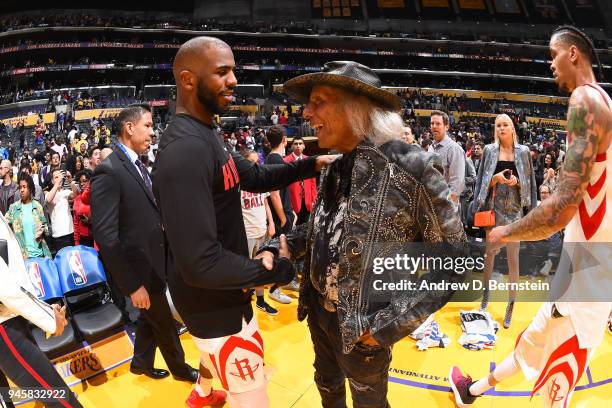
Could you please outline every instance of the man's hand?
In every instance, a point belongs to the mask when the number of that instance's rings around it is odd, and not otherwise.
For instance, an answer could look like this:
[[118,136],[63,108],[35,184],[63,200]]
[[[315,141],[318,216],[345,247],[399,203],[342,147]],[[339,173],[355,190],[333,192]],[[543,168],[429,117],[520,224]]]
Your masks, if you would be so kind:
[[145,287],[141,285],[141,287],[131,294],[130,297],[134,307],[141,309],[150,309],[150,301],[148,293]]
[[339,157],[342,155],[321,155],[316,157],[316,161],[315,168],[317,172],[320,172],[321,170],[329,165]]
[[44,232],[44,226],[41,224],[40,223],[36,231],[35,240],[38,241],[42,240]]
[[290,255],[287,240],[285,235],[281,234],[279,238],[280,245],[279,246],[279,252],[278,256],[280,257],[284,257],[290,259]]
[[56,328],[55,332],[50,335],[55,336],[59,336],[63,333],[64,329],[68,323],[65,317],[66,306],[61,307],[56,304],[52,305],[56,324]]
[[61,188],[63,181],[63,176],[62,178],[58,178],[56,182],[54,183],[54,187],[56,190],[61,189]]
[[505,227],[506,226],[498,226],[500,227],[496,227],[491,230],[487,237],[487,243],[504,243],[508,242],[508,241],[505,237],[506,232]]
[[267,237],[270,238],[274,237],[274,236],[276,233],[275,229],[275,225],[273,223],[269,223],[267,227]]
[[380,346],[380,344],[371,336],[369,332],[367,332],[359,338],[358,342],[371,347]]
[[264,267],[268,270],[272,270],[273,268],[273,264],[274,256],[271,252],[267,251],[263,251],[254,258],[255,259],[262,259],[262,263]]

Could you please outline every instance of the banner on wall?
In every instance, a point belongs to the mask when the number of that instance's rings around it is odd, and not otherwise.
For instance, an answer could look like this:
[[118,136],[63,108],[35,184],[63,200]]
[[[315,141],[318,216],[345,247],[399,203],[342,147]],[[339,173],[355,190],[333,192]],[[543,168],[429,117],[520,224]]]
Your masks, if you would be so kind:
[[[19,116],[11,118],[3,119],[2,122],[6,125],[10,124],[13,128],[17,125],[23,120],[24,122],[24,126],[28,127],[35,126],[39,118],[39,114],[34,114],[32,115],[27,115]],[[45,124],[55,123],[55,113],[44,113],[43,116],[43,120]]]
[[95,117],[109,118],[113,118],[117,116],[121,112],[122,108],[111,108],[107,109],[95,109],[75,111],[74,117],[76,121],[86,120]]
[[565,128],[567,124],[567,120],[555,119],[545,118],[533,117],[527,116],[527,123],[538,124],[546,128]]
[[152,100],[148,102],[151,107],[161,107],[168,106],[169,102],[168,100]]
[[431,114],[433,111],[434,110],[424,109],[415,109],[414,112],[417,117],[427,116],[431,116]]
[[458,114],[462,117],[472,117],[491,118],[496,118],[498,114],[493,113],[475,112],[461,112]]
[[77,384],[89,378],[118,366],[132,359],[133,355],[133,346],[126,332],[122,331],[110,337],[97,342],[92,345],[87,346],[52,361],[53,366],[65,382],[70,386]]

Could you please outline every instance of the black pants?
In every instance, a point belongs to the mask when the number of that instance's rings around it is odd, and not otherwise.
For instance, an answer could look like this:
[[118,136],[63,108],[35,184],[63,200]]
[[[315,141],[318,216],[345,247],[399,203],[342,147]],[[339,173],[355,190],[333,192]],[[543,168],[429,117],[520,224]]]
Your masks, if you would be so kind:
[[72,232],[71,234],[70,234],[55,238],[56,237],[52,238],[52,248],[55,254],[61,250],[62,248],[70,246],[74,246],[74,236]]
[[113,303],[120,309],[124,323],[127,324],[131,323],[132,321],[128,312],[126,302],[126,298],[118,287],[111,274],[106,266],[102,257],[99,258],[102,263],[104,268],[105,274],[110,291],[110,293]]
[[321,396],[323,408],[346,408],[346,398],[345,379],[348,377],[354,408],[386,408],[390,406],[387,400],[388,376],[388,371],[391,359],[391,348],[371,347],[359,344],[348,354],[343,354],[341,337],[337,312],[327,312],[319,303],[315,297],[310,302],[309,309],[308,322],[315,353],[315,382]]
[[159,292],[157,290],[153,293],[149,291],[150,307],[148,310],[144,309],[140,309],[140,315],[138,319],[134,349],[134,356],[131,365],[137,368],[149,369],[153,368],[156,346],[159,347],[168,367],[172,374],[184,377],[188,376],[190,367],[185,362],[185,355],[175,326],[173,317],[164,291]]
[[296,225],[300,225],[304,223],[308,222],[309,217],[310,213],[307,209],[305,200],[304,196],[302,196],[302,200],[300,212],[297,215],[297,220]]
[[94,247],[94,241],[92,237],[81,236],[80,239],[80,245],[91,247]]
[[52,365],[46,356],[37,345],[28,327],[26,320],[21,317],[15,317],[0,324],[0,371],[21,389],[30,388],[54,390],[64,389],[66,399],[49,401],[45,401],[46,407],[82,407],[73,392],[69,390],[67,385]]

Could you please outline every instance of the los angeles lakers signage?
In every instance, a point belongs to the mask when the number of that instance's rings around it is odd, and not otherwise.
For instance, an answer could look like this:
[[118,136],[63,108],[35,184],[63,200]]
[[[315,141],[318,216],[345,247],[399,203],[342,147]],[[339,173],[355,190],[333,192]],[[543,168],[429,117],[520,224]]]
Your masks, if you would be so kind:
[[126,332],[123,331],[110,337],[61,357],[51,362],[57,371],[67,384],[71,386],[77,384],[86,379],[111,369],[132,359],[133,353],[133,346]]

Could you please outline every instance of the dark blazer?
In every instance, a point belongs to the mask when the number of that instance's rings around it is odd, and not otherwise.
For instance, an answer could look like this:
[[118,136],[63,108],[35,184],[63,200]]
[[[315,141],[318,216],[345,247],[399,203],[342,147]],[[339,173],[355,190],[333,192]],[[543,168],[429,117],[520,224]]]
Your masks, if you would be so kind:
[[165,289],[165,239],[159,212],[152,193],[148,190],[138,170],[121,149],[115,148],[114,152],[95,169],[91,184],[91,212],[94,238],[99,248],[104,264],[124,295],[128,296],[143,285],[149,292],[154,291],[158,292]]

